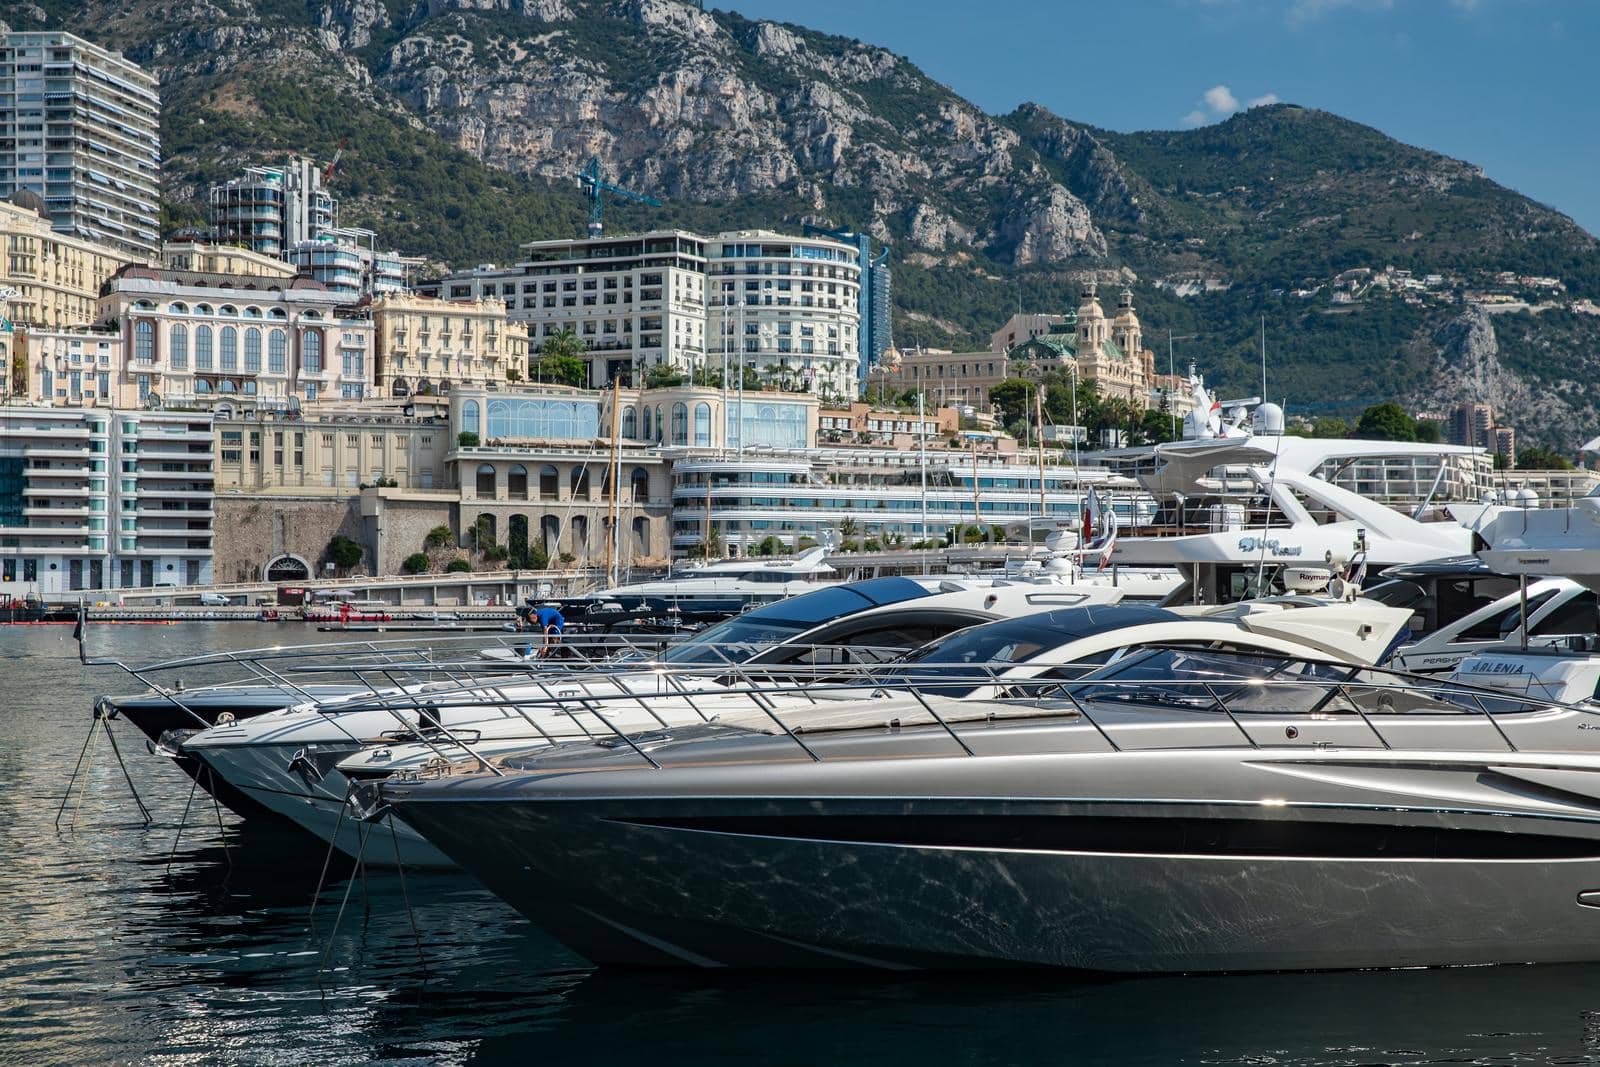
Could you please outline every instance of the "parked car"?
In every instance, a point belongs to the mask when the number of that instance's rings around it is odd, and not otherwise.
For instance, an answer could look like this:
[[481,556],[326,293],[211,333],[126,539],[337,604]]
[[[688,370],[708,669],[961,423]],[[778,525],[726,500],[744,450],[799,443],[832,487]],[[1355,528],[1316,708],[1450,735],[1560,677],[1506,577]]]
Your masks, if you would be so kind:
[[211,606],[226,606],[230,604],[230,598],[222,594],[211,592],[201,593],[199,598],[202,605]]

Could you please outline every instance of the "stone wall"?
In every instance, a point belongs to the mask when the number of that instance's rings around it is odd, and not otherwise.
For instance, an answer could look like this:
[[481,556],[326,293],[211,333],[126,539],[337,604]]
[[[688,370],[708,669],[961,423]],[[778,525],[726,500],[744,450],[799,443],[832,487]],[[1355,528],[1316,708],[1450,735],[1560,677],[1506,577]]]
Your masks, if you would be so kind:
[[342,535],[363,543],[366,554],[358,571],[371,573],[372,550],[365,536],[357,497],[317,498],[230,494],[216,497],[214,577],[217,583],[260,580],[269,561],[285,553],[299,556],[319,572],[332,536]]
[[401,574],[401,564],[409,555],[423,550],[425,537],[430,530],[442,523],[458,533],[456,493],[452,491],[439,493],[393,489],[368,489],[359,497],[363,522],[363,542],[381,574]]

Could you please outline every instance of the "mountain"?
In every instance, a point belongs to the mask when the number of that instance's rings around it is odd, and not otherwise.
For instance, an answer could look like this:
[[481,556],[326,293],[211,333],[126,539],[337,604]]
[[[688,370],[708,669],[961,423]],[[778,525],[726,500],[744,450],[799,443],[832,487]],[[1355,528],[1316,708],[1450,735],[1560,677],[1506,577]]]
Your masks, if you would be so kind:
[[385,241],[451,266],[513,261],[519,241],[582,233],[584,205],[573,174],[593,155],[620,184],[651,191],[665,206],[606,205],[611,231],[667,224],[709,229],[819,222],[867,229],[893,244],[898,341],[975,348],[1015,309],[1073,307],[1083,281],[1132,287],[1154,348],[1163,332],[1199,335],[1179,347],[1228,391],[1259,383],[1257,331],[1264,316],[1271,364],[1268,390],[1302,413],[1339,412],[1391,397],[1436,409],[1463,399],[1490,400],[1530,437],[1565,447],[1600,424],[1600,314],[1600,243],[1564,216],[1491,182],[1473,165],[1409,146],[1339,116],[1286,104],[1258,108],[1197,131],[1119,133],[1075,123],[1035,104],[991,116],[890,51],[857,41],[670,0],[51,0],[0,4],[0,18],[14,28],[63,27],[128,53],[163,79],[166,219],[173,226],[203,221],[204,187],[241,167],[299,151],[326,158],[345,145],[334,184],[345,222],[373,227]]

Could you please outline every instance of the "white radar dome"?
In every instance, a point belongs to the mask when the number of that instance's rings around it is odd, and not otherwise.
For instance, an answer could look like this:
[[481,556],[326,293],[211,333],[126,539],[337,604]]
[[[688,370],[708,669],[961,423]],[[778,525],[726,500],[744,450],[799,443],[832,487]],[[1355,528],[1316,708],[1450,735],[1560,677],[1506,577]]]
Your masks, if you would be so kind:
[[1253,435],[1281,435],[1284,430],[1284,413],[1279,405],[1267,401],[1256,406],[1251,415],[1251,430]]

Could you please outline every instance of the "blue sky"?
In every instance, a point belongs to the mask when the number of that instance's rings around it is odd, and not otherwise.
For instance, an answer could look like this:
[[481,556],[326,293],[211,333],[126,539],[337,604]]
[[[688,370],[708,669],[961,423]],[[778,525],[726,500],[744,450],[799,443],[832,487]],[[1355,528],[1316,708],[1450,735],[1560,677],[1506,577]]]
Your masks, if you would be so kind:
[[1173,129],[1216,120],[1256,99],[1274,99],[1330,110],[1400,139],[1481,165],[1489,177],[1569,214],[1592,233],[1600,234],[1600,0],[1115,0],[1091,4],[1056,0],[708,0],[751,17],[785,21],[866,40],[902,55],[990,112],[1004,113],[1023,101],[1034,100],[1067,118],[1118,130]]

